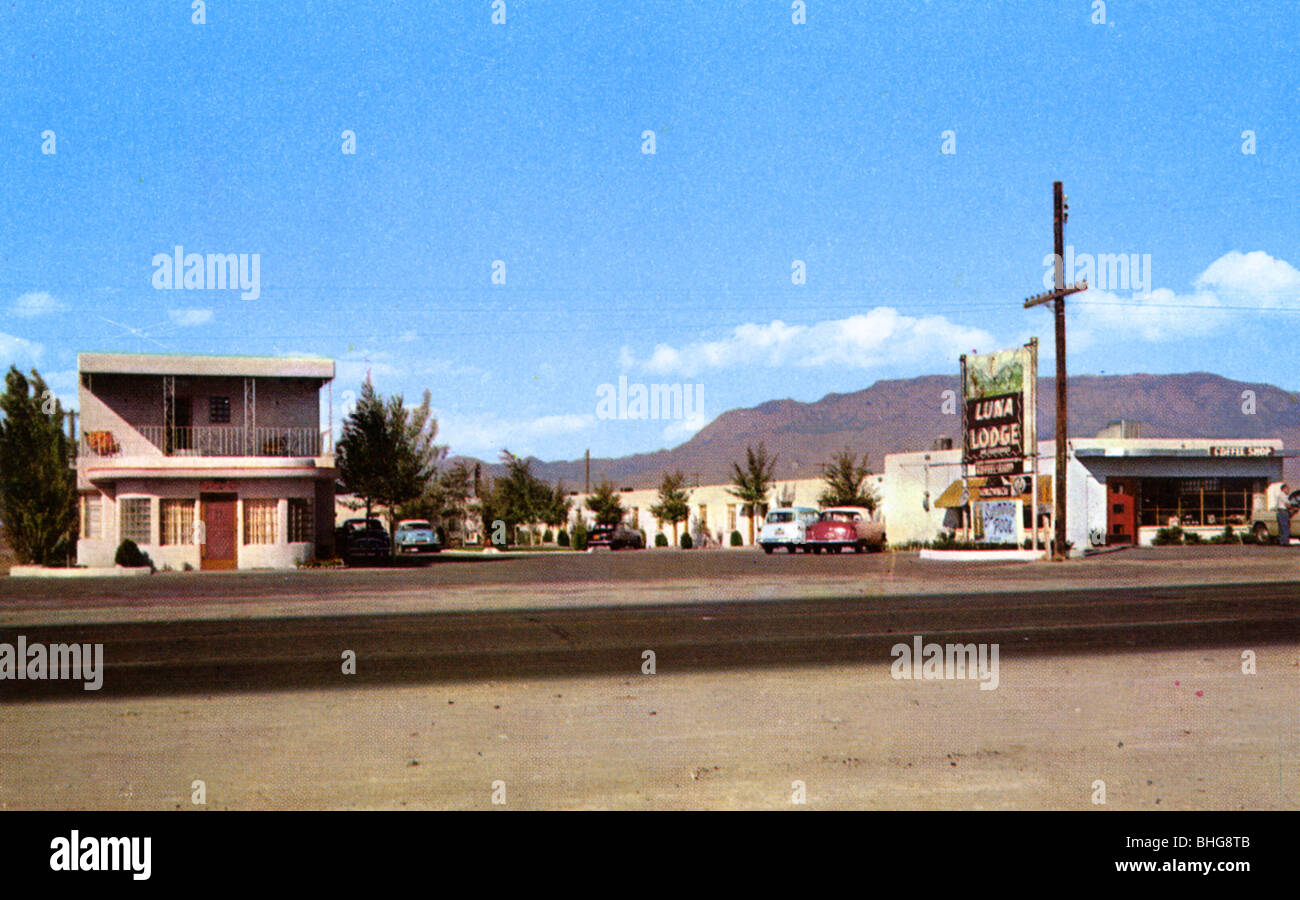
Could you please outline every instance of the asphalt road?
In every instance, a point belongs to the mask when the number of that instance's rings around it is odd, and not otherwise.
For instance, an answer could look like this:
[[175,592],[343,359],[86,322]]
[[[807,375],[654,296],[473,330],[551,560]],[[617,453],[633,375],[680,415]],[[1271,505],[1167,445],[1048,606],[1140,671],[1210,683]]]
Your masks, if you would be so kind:
[[[1003,655],[1276,643],[1300,639],[1300,581],[1276,580],[1225,584],[1119,587],[1103,584],[1070,589],[971,593],[957,580],[946,592],[734,601],[588,605],[567,608],[312,615],[279,614],[238,618],[51,624],[7,624],[0,628],[0,642],[14,643],[21,633],[29,643],[104,643],[106,673],[101,694],[152,695],[441,682],[485,678],[565,677],[590,673],[639,673],[644,649],[656,651],[658,669],[682,671],[888,660],[890,647],[915,635],[943,643],[998,642]],[[0,681],[0,702],[59,696],[86,698],[79,682],[65,681]],[[344,676],[340,660],[347,649],[357,653],[357,674]],[[242,583],[232,578],[201,582],[226,586]],[[481,569],[510,572],[505,561]],[[431,577],[426,572],[398,575],[404,578]]]

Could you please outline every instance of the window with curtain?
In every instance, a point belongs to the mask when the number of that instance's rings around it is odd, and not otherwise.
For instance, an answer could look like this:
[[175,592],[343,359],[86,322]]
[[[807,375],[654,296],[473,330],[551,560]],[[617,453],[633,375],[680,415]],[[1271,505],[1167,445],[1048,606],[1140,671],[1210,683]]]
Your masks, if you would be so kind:
[[275,498],[263,499],[244,499],[244,544],[276,544],[276,525],[278,502]]
[[163,499],[160,504],[161,526],[161,541],[163,545],[187,545],[192,543],[195,512],[195,501],[191,499]]

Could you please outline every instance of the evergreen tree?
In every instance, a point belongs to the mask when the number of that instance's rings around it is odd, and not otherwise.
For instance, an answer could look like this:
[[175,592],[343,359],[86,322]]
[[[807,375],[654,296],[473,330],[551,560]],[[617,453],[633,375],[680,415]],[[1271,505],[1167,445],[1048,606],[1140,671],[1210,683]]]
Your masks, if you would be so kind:
[[665,472],[658,491],[658,502],[650,507],[648,512],[659,521],[671,523],[673,530],[673,546],[678,545],[678,525],[689,517],[688,493],[684,489],[686,479],[684,474],[679,470],[672,473]]
[[71,465],[70,442],[63,429],[64,413],[60,403],[34,369],[30,381],[12,366],[6,376],[4,394],[0,396],[0,512],[8,542],[21,563],[51,565],[65,558],[75,542],[77,523],[76,474]]

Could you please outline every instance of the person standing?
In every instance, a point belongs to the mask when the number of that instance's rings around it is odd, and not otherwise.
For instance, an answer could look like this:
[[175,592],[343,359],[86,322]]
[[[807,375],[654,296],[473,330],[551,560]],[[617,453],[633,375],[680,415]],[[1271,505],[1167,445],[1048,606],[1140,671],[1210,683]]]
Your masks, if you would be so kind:
[[1291,534],[1290,524],[1291,510],[1288,504],[1289,486],[1285,483],[1280,483],[1270,490],[1271,501],[1270,508],[1275,508],[1278,522],[1278,545],[1285,547],[1289,545]]

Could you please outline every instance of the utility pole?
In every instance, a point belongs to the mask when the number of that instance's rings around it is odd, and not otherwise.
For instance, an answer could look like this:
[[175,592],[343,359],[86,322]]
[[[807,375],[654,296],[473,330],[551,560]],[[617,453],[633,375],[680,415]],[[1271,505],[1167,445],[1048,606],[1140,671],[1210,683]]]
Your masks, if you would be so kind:
[[586,494],[590,494],[590,451],[589,448],[585,451],[585,468],[584,491]]
[[1070,285],[1065,285],[1064,258],[1064,225],[1068,218],[1068,205],[1065,201],[1062,182],[1053,182],[1054,267],[1054,290],[1024,300],[1025,309],[1048,302],[1054,302],[1056,373],[1055,462],[1053,519],[1055,528],[1053,560],[1061,561],[1067,558],[1066,472],[1067,462],[1066,447],[1068,434],[1067,413],[1065,315],[1065,296],[1087,290],[1086,282]]

